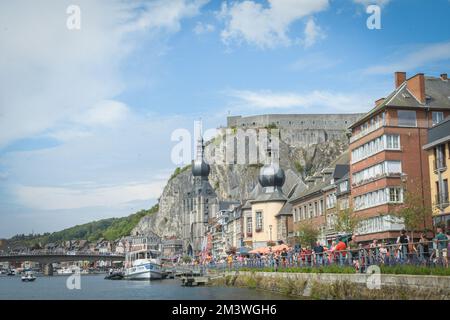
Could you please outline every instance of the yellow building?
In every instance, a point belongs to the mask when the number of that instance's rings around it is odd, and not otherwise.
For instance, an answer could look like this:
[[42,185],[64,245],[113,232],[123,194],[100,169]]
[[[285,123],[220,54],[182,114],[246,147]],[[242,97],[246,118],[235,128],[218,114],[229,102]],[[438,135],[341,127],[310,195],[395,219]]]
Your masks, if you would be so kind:
[[430,129],[428,131],[428,142],[423,148],[428,151],[429,162],[430,182],[431,195],[433,210],[433,221],[434,225],[445,225],[448,231],[450,228],[450,216],[449,193],[450,168],[447,167],[450,165],[450,117],[447,118]]

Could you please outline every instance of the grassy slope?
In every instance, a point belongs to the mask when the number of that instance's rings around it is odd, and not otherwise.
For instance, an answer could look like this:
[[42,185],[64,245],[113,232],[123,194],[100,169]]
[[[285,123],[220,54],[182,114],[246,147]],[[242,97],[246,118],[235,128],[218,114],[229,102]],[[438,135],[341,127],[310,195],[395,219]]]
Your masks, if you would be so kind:
[[9,245],[19,245],[32,246],[38,243],[44,244],[70,240],[85,240],[94,241],[103,238],[109,240],[113,240],[129,235],[131,231],[139,222],[144,216],[152,214],[158,211],[158,205],[155,205],[150,209],[137,212],[126,217],[118,218],[112,218],[99,220],[65,229],[57,232],[42,234],[44,235],[17,235],[8,240]]

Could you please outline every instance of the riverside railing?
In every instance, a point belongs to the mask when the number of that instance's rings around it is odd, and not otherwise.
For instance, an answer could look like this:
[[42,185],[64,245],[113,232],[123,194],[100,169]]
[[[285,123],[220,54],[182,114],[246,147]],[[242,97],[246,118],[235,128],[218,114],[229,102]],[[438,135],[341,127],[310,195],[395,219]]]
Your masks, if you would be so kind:
[[226,270],[238,270],[243,268],[280,270],[290,268],[317,268],[330,266],[343,267],[351,267],[360,272],[365,272],[369,266],[373,265],[382,266],[388,266],[407,265],[433,267],[448,267],[448,240],[428,242],[423,242],[362,247],[337,251],[331,251],[327,250],[321,253],[310,252],[288,252],[284,255],[276,254],[270,254],[258,256],[256,255],[241,259],[233,259],[231,264],[225,261],[216,262],[214,261],[201,265],[207,269]]

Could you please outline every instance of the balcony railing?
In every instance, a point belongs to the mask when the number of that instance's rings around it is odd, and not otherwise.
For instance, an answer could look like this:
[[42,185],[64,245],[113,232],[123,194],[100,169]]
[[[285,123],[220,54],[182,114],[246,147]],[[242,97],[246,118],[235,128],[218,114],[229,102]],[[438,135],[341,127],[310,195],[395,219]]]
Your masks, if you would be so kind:
[[361,131],[357,134],[352,136],[350,139],[350,143],[352,143],[357,140],[380,128],[384,126],[386,124],[385,121],[379,121],[370,126],[369,126],[365,129]]
[[435,203],[438,208],[445,208],[449,206],[449,196],[447,195],[436,195],[435,198]]

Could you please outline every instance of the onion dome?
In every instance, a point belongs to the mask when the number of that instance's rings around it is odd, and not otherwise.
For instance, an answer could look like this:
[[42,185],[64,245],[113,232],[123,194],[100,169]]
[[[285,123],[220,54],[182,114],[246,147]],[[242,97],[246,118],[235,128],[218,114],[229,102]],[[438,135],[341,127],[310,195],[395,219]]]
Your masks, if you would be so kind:
[[276,189],[282,187],[285,181],[285,174],[283,170],[278,164],[276,164],[272,163],[272,164],[265,165],[260,169],[260,173],[258,178],[260,185],[264,188],[268,187],[272,187]]
[[200,177],[205,177],[209,176],[210,170],[210,166],[202,159],[199,161],[194,161],[192,168],[192,172],[193,176]]

